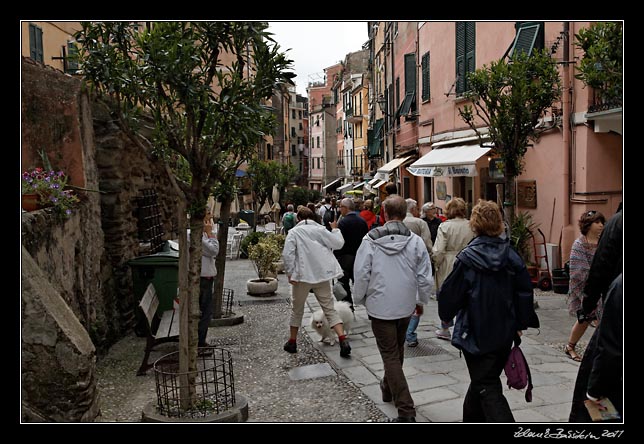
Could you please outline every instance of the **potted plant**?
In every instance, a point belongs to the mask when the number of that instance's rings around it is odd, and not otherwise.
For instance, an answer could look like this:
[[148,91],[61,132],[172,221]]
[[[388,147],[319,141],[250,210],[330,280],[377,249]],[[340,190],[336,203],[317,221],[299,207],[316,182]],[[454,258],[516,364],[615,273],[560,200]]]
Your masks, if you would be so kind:
[[532,231],[537,228],[537,224],[533,222],[531,214],[527,212],[520,212],[514,219],[511,228],[511,244],[516,250],[524,261],[532,278],[535,273],[537,268],[534,260],[531,243],[532,235]]
[[33,211],[40,208],[51,207],[59,214],[64,217],[68,217],[72,214],[72,209],[78,204],[79,200],[72,190],[66,189],[68,178],[63,171],[45,170],[39,167],[23,172],[21,181],[22,185],[23,209],[27,211]]
[[247,288],[248,294],[255,296],[266,296],[274,294],[277,289],[278,284],[278,280],[276,279],[277,267],[276,263],[281,259],[282,249],[277,235],[271,235],[261,238],[257,244],[249,245],[248,250],[249,259],[253,262],[258,275],[258,279],[251,279],[247,281]]

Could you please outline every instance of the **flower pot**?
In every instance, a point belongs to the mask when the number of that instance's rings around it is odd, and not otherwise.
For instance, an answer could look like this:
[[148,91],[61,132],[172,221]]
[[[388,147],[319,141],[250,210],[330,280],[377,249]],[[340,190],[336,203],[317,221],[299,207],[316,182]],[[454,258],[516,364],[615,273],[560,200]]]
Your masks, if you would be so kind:
[[22,208],[26,211],[34,211],[40,208],[38,201],[40,197],[36,194],[22,194]]
[[251,279],[247,281],[247,293],[252,296],[269,296],[274,295],[277,289],[278,285],[278,280],[274,278],[265,278],[263,279]]

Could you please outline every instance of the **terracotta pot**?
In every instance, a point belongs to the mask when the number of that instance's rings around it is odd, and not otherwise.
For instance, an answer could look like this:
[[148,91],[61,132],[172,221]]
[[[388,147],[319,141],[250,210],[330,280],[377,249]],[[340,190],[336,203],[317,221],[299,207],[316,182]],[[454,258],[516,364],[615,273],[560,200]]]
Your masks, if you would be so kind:
[[39,196],[36,194],[23,194],[22,197],[22,208],[26,211],[33,211],[38,210],[40,206],[38,202]]

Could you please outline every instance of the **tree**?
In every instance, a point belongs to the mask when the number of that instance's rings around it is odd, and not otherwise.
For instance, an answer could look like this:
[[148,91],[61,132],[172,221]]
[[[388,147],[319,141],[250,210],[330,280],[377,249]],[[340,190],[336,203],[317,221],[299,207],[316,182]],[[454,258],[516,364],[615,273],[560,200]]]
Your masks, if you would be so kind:
[[[141,148],[158,153],[174,171],[177,192],[180,197],[178,210],[180,255],[179,265],[180,311],[182,326],[179,349],[181,373],[194,375],[196,368],[199,283],[201,260],[201,235],[194,235],[186,239],[187,215],[191,232],[202,234],[207,198],[217,185],[228,200],[233,191],[235,171],[242,162],[250,158],[255,146],[274,126],[274,117],[263,105],[277,85],[290,81],[294,74],[285,72],[291,63],[266,31],[267,24],[260,22],[160,22],[141,30],[135,22],[82,23],[82,29],[74,36],[82,48],[79,55],[83,74],[92,86],[98,97],[110,110],[120,128]],[[191,381],[181,381],[186,388],[181,395],[182,408],[190,407],[194,400],[194,376]],[[151,126],[153,131],[143,132],[146,126]]]
[[575,36],[575,45],[584,51],[584,56],[575,67],[578,72],[575,77],[594,89],[597,96],[596,105],[606,108],[618,107],[622,105],[623,83],[623,37],[622,24],[617,22],[600,22],[592,24],[590,27],[581,29]]
[[458,111],[461,117],[478,135],[480,143],[484,144],[480,133],[481,123],[489,129],[489,136],[495,153],[503,159],[505,172],[505,188],[504,205],[511,209],[505,214],[511,227],[514,218],[515,204],[515,179],[523,170],[523,159],[530,141],[537,141],[544,129],[539,128],[539,122],[554,102],[560,98],[561,83],[555,61],[544,51],[536,51],[531,55],[521,52],[508,59],[495,61],[469,74],[468,79],[469,91],[465,93],[465,97],[472,101],[472,105],[467,105]]
[[262,161],[255,159],[249,164],[248,173],[252,181],[252,188],[255,195],[257,205],[261,206],[268,197],[272,202],[272,192],[273,186],[277,186],[280,191],[290,183],[298,174],[295,168],[292,164],[282,164],[276,161]]

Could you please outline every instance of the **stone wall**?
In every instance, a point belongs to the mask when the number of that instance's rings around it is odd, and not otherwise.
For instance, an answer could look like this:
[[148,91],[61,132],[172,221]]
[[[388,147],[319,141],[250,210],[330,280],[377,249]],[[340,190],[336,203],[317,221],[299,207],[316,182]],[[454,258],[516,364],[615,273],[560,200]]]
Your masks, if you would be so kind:
[[138,228],[138,208],[137,197],[141,197],[143,189],[154,189],[157,193],[163,225],[164,239],[177,239],[178,234],[176,214],[177,197],[171,185],[169,175],[162,161],[144,151],[117,128],[106,109],[98,103],[94,103],[92,111],[94,120],[95,141],[97,156],[97,166],[100,173],[100,188],[104,193],[101,200],[102,225],[105,238],[105,252],[114,282],[116,304],[123,325],[132,326],[140,296],[132,293],[132,271],[128,263],[131,259],[148,253],[140,243]]
[[151,188],[158,193],[165,239],[177,238],[176,195],[171,186],[169,173],[163,163],[134,144],[118,130],[107,112],[90,99],[80,80],[23,58],[22,71],[22,169],[43,165],[38,152],[44,149],[54,167],[73,172],[71,183],[93,191],[78,191],[81,202],[69,218],[61,218],[49,208],[22,214],[22,353],[23,421],[92,421],[98,413],[98,397],[94,371],[97,350],[100,355],[134,326],[138,297],[133,294],[131,272],[128,261],[142,254],[137,225],[137,199],[142,189]]
[[49,277],[43,272],[23,246],[22,251],[22,316],[21,331],[22,347],[21,360],[22,370],[21,399],[23,420],[31,422],[64,422],[93,421],[99,413],[99,401],[96,374],[96,358],[95,349],[86,330],[58,292],[51,286]]

